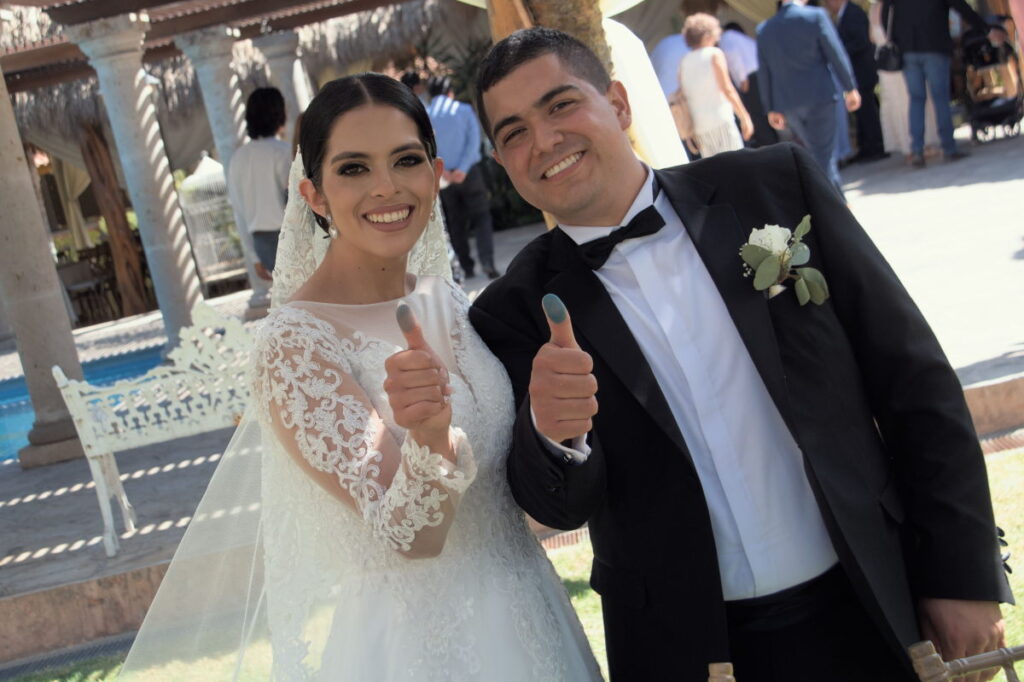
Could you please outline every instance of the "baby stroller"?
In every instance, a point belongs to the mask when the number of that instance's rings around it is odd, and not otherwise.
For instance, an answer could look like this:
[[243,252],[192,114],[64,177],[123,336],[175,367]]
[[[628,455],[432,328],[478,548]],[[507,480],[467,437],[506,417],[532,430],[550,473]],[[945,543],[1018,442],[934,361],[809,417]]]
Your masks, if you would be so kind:
[[[1000,130],[1008,137],[1020,134],[1021,120],[1024,115],[1024,96],[1019,59],[1009,40],[998,46],[992,44],[984,33],[972,29],[964,34],[962,44],[966,91],[965,105],[972,132],[972,139],[978,142],[986,142],[995,138]],[[1012,30],[1007,36],[1013,36]]]

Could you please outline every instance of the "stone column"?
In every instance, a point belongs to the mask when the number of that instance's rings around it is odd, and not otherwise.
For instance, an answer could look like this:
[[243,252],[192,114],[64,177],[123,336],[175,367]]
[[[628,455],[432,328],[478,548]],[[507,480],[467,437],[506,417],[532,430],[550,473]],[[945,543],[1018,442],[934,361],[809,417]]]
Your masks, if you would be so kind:
[[[206,28],[175,37],[175,43],[185,54],[196,71],[219,159],[227,175],[233,153],[245,140],[245,104],[239,79],[232,67],[232,49],[239,36],[236,29],[219,26]],[[242,214],[234,196],[232,196],[236,227],[242,244],[249,281],[253,291],[246,314],[247,320],[265,316],[269,305],[270,282],[259,277],[255,269],[256,257],[251,234],[239,218]]]
[[288,120],[286,126],[286,140],[292,141],[294,134],[295,119],[309,104],[309,87],[296,79],[296,75],[304,79],[305,73],[298,55],[299,38],[295,32],[289,31],[263,35],[252,40],[253,44],[264,56],[267,61],[272,83],[281,91],[286,103]]
[[86,55],[97,72],[101,94],[108,114],[127,184],[168,338],[169,347],[177,345],[179,329],[189,323],[191,307],[202,298],[200,283],[157,119],[151,91],[142,68],[142,43],[150,22],[146,14],[125,14],[66,27],[66,34]]
[[82,448],[69,413],[51,374],[51,367],[56,363],[71,377],[81,379],[82,373],[73,339],[70,320],[61,294],[62,290],[50,252],[47,229],[39,210],[6,85],[0,71],[0,206],[4,207],[0,213],[0,297],[14,335],[36,419],[29,434],[30,445],[19,452],[19,459],[24,469],[83,456]]
[[5,308],[3,302],[2,297],[0,297],[0,343],[13,338],[13,330],[10,326]]

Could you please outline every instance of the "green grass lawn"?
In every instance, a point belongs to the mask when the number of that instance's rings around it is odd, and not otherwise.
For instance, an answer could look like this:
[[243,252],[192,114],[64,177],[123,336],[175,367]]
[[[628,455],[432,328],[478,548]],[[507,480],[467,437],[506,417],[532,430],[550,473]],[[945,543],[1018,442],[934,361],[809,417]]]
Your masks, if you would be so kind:
[[[1024,449],[988,456],[987,461],[997,523],[1006,531],[1014,557],[1010,563],[1018,569],[1011,576],[1011,584],[1018,599],[1024,599],[1024,501],[1020,492],[1024,489]],[[605,651],[600,599],[589,587],[589,573],[592,556],[589,543],[552,551],[550,556],[569,594],[602,668],[606,671]],[[117,657],[104,657],[43,673],[35,673],[17,678],[16,682],[104,682],[114,679],[120,666],[121,659]],[[1004,606],[1008,645],[1024,644],[1024,611],[1017,607]],[[1000,673],[996,681],[1004,682],[1006,678]]]

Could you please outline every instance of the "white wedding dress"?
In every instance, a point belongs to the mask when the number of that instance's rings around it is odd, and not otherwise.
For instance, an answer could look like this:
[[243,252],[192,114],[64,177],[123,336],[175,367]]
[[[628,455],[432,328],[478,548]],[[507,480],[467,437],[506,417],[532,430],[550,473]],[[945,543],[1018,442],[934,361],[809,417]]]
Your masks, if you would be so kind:
[[321,263],[329,245],[298,191],[304,170],[298,154],[290,172],[289,199],[278,248],[271,312],[258,329],[252,356],[252,401],[219,463],[119,674],[119,680],[212,682],[259,680],[345,682],[583,682],[600,679],[600,671],[562,585],[511,496],[504,473],[514,417],[512,393],[506,372],[467,323],[468,300],[452,279],[439,204],[408,259],[407,302],[420,322],[426,339],[450,373],[455,464],[417,445],[394,423],[383,384],[386,358],[407,346],[396,320],[397,300],[362,306],[290,300]]
[[[263,433],[263,524],[268,616],[273,649],[275,679],[385,682],[395,680],[518,682],[597,680],[601,675],[564,589],[510,494],[504,471],[514,417],[511,386],[503,368],[468,325],[466,297],[457,286],[437,276],[410,277],[406,301],[417,315],[427,340],[451,374],[454,439],[458,442],[456,466],[416,445],[394,424],[383,384],[385,359],[406,346],[394,316],[398,300],[366,305],[341,305],[293,300],[272,312],[259,331],[255,351],[256,396]],[[300,463],[328,474],[319,486]],[[341,502],[321,485],[338,485],[348,501]]]

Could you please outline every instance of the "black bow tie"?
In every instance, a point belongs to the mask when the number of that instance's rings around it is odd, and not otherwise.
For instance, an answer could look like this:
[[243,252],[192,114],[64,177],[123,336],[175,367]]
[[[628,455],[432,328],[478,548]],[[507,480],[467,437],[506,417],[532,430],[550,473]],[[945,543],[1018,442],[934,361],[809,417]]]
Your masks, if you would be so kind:
[[624,240],[638,238],[655,234],[665,225],[665,221],[655,207],[651,205],[638,213],[624,226],[617,228],[608,235],[579,245],[578,252],[585,263],[594,270],[601,268],[605,263],[615,246]]

